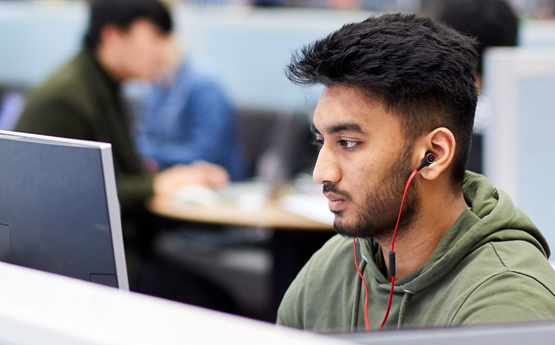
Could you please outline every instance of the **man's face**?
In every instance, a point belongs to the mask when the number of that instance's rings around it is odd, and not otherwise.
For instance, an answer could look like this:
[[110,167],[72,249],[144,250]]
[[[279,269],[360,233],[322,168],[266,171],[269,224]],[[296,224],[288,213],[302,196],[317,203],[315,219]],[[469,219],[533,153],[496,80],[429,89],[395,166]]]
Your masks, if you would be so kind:
[[166,61],[167,53],[167,46],[169,43],[169,37],[154,24],[150,21],[145,19],[138,19],[132,23],[127,30],[119,30],[116,44],[120,63],[119,66],[125,79],[136,79],[151,80],[157,77],[162,70]]
[[[324,185],[324,194],[329,198],[329,208],[335,215],[334,227],[338,233],[352,237],[374,237],[378,239],[391,235],[394,229],[405,185],[412,170],[410,145],[406,145],[405,136],[398,118],[386,112],[383,103],[370,98],[357,89],[340,86],[333,86],[324,90],[321,96],[313,118],[313,125],[317,140],[322,145],[313,174],[314,181]],[[418,207],[418,196],[412,187],[407,196],[403,210],[402,224],[407,224]]]

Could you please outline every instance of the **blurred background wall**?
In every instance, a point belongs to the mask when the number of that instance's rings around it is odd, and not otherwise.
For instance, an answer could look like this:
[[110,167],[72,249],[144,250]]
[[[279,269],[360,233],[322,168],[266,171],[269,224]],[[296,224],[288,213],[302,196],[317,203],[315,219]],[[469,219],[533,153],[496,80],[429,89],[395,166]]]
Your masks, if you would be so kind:
[[[209,65],[218,77],[238,108],[252,108],[283,111],[295,111],[310,112],[315,105],[320,91],[318,87],[301,89],[291,84],[285,77],[283,71],[291,56],[291,52],[337,29],[346,23],[362,20],[377,11],[433,12],[441,2],[436,0],[421,1],[411,0],[375,0],[371,1],[294,1],[295,7],[254,6],[246,1],[170,1],[176,23],[176,36],[188,55],[196,60]],[[79,49],[83,33],[87,23],[87,7],[85,1],[0,1],[0,87],[27,89],[37,85],[55,69],[66,61]],[[519,42],[521,46],[538,46],[555,45],[555,22],[526,19],[541,16],[548,17],[547,5],[541,6],[545,1],[531,1],[517,0],[515,7],[520,9],[522,20]],[[334,10],[329,7],[340,7],[348,9]],[[301,7],[301,5],[323,7]]]

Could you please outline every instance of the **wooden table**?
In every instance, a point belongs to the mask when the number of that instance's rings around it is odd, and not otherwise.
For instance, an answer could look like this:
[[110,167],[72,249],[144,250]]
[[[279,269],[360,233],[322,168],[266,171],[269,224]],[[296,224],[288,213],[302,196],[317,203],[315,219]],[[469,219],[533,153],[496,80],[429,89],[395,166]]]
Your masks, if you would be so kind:
[[171,198],[154,197],[148,202],[148,209],[156,215],[182,221],[219,225],[228,225],[252,227],[263,227],[273,229],[273,236],[269,246],[274,259],[273,276],[272,306],[271,315],[275,316],[280,302],[285,292],[300,270],[313,254],[317,250],[330,238],[335,234],[332,225],[317,222],[301,216],[284,211],[279,204],[279,200],[270,200],[261,210],[248,210],[240,208],[230,203],[222,203],[210,206],[205,206],[190,204],[180,204]]
[[264,227],[279,230],[310,231],[333,231],[333,226],[328,224],[317,222],[301,216],[287,212],[281,209],[277,200],[268,202],[266,206],[259,210],[250,210],[239,208],[234,205],[229,203],[225,203],[209,206],[205,206],[190,204],[178,204],[172,198],[154,197],[148,202],[148,208],[152,213],[177,220],[197,222],[209,224],[232,225],[241,226]]

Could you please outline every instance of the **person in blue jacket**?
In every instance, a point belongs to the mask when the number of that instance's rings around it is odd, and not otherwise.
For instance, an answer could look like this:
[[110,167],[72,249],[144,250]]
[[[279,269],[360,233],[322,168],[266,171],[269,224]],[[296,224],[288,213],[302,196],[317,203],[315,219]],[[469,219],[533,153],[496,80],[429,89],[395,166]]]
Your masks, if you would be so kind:
[[245,178],[245,170],[242,152],[236,131],[236,111],[215,79],[189,59],[181,59],[174,43],[171,48],[174,61],[169,61],[169,70],[166,75],[150,86],[140,108],[138,132],[138,145],[141,153],[155,170],[162,169],[179,164],[189,164],[201,160],[220,165],[226,169],[232,180],[239,180]]

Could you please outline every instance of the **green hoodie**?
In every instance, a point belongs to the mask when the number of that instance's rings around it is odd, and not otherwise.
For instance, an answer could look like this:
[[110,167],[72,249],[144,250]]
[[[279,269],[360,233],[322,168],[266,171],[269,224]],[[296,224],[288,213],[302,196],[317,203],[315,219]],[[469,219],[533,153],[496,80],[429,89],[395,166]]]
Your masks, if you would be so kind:
[[[467,172],[463,184],[463,192],[469,208],[462,213],[441,241],[426,264],[396,282],[390,315],[383,329],[396,329],[542,320],[555,318],[555,273],[548,261],[549,249],[545,239],[529,218],[519,209],[515,207],[507,194],[494,188],[484,176]],[[318,332],[352,332],[365,330],[364,307],[364,287],[355,267],[352,239],[336,235],[313,256],[301,271],[286,293],[278,311],[278,324]],[[370,329],[377,330],[385,314],[391,285],[384,276],[385,266],[381,248],[374,240],[357,239],[358,262],[368,285],[368,310]]]

